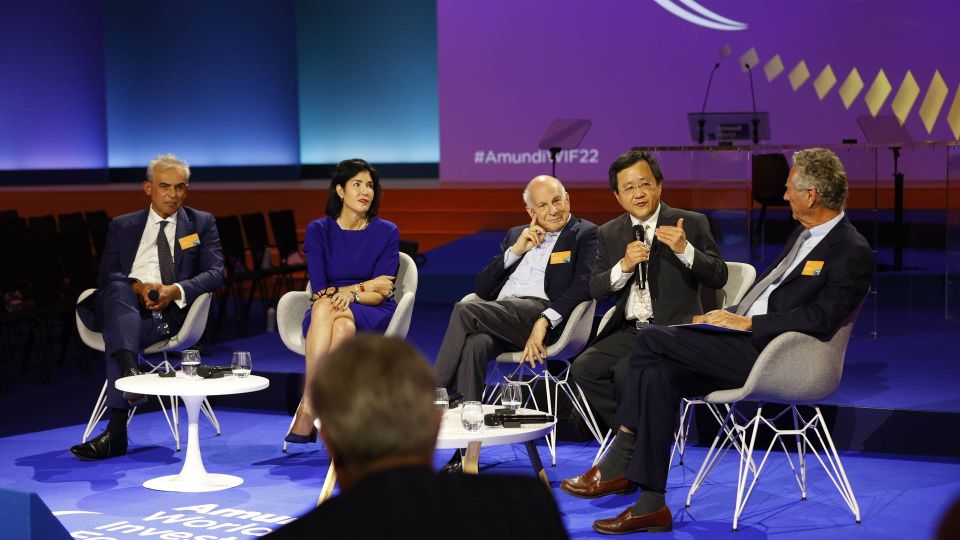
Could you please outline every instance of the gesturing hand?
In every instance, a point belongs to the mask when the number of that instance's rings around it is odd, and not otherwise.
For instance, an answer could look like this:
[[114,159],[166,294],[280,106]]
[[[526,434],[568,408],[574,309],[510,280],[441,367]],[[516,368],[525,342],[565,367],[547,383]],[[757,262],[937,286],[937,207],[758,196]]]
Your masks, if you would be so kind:
[[536,222],[536,217],[534,216],[529,227],[525,228],[521,233],[514,245],[510,249],[515,255],[520,256],[540,244],[545,236],[545,231]]
[[537,320],[525,345],[521,358],[521,362],[528,362],[531,368],[536,367],[537,363],[543,364],[546,360],[547,353],[544,344],[544,340],[550,323],[544,318],[540,316]]
[[678,254],[682,254],[687,244],[686,237],[683,227],[683,218],[679,218],[676,226],[661,226],[656,229],[655,234],[658,240],[662,243],[668,245],[673,252]]

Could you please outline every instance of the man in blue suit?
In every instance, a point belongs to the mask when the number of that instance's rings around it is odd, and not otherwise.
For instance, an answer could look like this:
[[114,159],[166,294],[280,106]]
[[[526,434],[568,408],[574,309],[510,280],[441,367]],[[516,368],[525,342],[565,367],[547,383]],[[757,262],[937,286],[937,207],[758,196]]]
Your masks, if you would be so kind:
[[[597,255],[597,226],[589,221],[577,218],[570,213],[570,199],[562,184],[555,177],[539,176],[530,181],[522,196],[532,223],[512,228],[502,242],[499,252],[476,277],[475,291],[482,301],[455,304],[434,368],[439,385],[461,392],[466,400],[480,400],[489,361],[504,351],[523,351],[522,359],[532,366],[546,361],[546,343],[556,341],[567,319],[578,304],[590,300],[589,282],[591,270]],[[443,472],[457,472],[461,466],[459,452],[455,454]]]
[[796,152],[784,195],[799,225],[788,238],[783,253],[750,288],[737,306],[693,317],[693,322],[744,331],[733,333],[655,325],[638,332],[629,362],[626,391],[619,408],[620,427],[603,459],[585,473],[561,482],[561,489],[574,496],[592,498],[642,489],[636,503],[612,518],[595,520],[593,529],[606,535],[646,531],[669,531],[672,527],[672,513],[665,503],[668,466],[680,399],[706,395],[715,390],[742,388],[762,350],[777,336],[793,330],[826,341],[855,313],[872,285],[875,265],[873,249],[844,214],[848,191],[847,176],[839,158],[831,150],[816,148]]
[[[99,273],[99,289],[77,306],[78,315],[88,328],[102,332],[105,345],[107,381],[107,404],[111,413],[107,430],[96,438],[71,448],[71,453],[83,460],[97,460],[126,454],[127,447],[126,424],[128,408],[143,403],[144,396],[120,392],[114,384],[118,378],[140,374],[137,362],[139,352],[147,346],[177,333],[186,315],[189,304],[203,293],[217,291],[223,284],[223,262],[215,219],[211,214],[183,206],[188,191],[189,165],[172,154],[163,154],[149,162],[143,188],[150,201],[150,208],[115,218],[110,223]],[[154,312],[161,312],[163,323],[154,320]]]

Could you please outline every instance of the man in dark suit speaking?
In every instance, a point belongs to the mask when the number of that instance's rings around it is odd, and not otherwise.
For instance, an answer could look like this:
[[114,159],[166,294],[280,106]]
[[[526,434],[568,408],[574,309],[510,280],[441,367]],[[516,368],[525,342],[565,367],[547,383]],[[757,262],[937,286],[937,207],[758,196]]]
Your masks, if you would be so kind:
[[327,539],[374,538],[425,540],[512,538],[533,539],[563,539],[568,537],[549,489],[537,477],[498,475],[438,475],[432,471],[433,454],[442,416],[433,403],[436,382],[425,359],[410,345],[399,339],[366,333],[350,339],[326,357],[307,386],[320,424],[320,436],[328,448],[341,490],[340,494],[267,537],[271,539],[323,538]]
[[594,530],[608,534],[671,529],[672,516],[664,501],[671,441],[676,424],[680,398],[700,396],[716,390],[742,387],[761,351],[779,334],[793,330],[827,341],[856,310],[873,284],[874,254],[868,243],[847,219],[843,211],[848,190],[846,174],[838,157],[829,150],[816,148],[795,153],[784,196],[800,225],[788,239],[783,253],[748,291],[738,306],[695,317],[694,321],[747,332],[743,333],[651,326],[638,334],[629,367],[627,390],[619,410],[621,426],[610,449],[598,465],[582,475],[562,482],[561,489],[580,497],[596,497],[640,487],[642,491],[636,503],[616,517],[594,521]]
[[[476,277],[475,291],[482,301],[455,304],[434,368],[439,385],[462,393],[465,400],[479,400],[483,391],[488,362],[504,351],[523,351],[522,360],[533,366],[546,360],[546,343],[548,336],[555,341],[569,315],[579,303],[589,300],[589,275],[596,256],[597,243],[596,226],[587,220],[578,219],[570,213],[570,197],[556,177],[538,176],[529,182],[522,196],[532,223],[511,228],[501,244],[499,253]],[[452,472],[460,468],[460,456],[458,451],[444,470]]]
[[[110,409],[110,418],[106,432],[69,450],[82,460],[97,460],[125,454],[127,446],[126,425],[128,409],[142,402],[143,396],[122,393],[113,386],[117,378],[140,374],[137,364],[138,354],[144,347],[177,333],[186,315],[187,306],[201,294],[219,289],[223,282],[223,262],[215,219],[211,214],[182,206],[187,195],[190,172],[189,165],[170,153],[158,156],[149,163],[143,188],[150,201],[150,208],[113,219],[110,223],[99,273],[99,289],[77,307],[78,314],[87,328],[102,332],[105,345],[107,381],[107,405]],[[162,322],[154,320],[153,313],[160,313]]]
[[657,160],[647,153],[631,150],[619,156],[608,169],[609,183],[615,197],[626,213],[598,228],[598,256],[593,268],[590,283],[590,294],[600,302],[615,295],[616,303],[613,315],[595,340],[573,363],[571,375],[580,386],[595,414],[609,427],[617,428],[616,413],[625,386],[628,361],[638,331],[651,324],[667,325],[690,322],[692,317],[703,313],[700,297],[700,286],[715,289],[723,288],[727,280],[727,269],[711,234],[707,217],[698,213],[672,208],[661,200],[663,176]]

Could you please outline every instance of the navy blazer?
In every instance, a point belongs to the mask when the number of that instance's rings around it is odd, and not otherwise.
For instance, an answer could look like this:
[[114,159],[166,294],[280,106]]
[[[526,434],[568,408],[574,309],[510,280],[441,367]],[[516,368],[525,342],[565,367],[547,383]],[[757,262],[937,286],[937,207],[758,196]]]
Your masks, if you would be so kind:
[[[684,218],[684,230],[687,240],[694,248],[694,258],[692,268],[687,268],[675,254],[654,237],[650,240],[651,250],[648,268],[648,284],[655,322],[662,325],[689,323],[692,317],[703,312],[700,296],[700,286],[718,290],[725,285],[728,277],[727,268],[711,233],[708,220],[703,214],[672,208],[662,202],[656,226],[675,226],[680,218]],[[627,244],[634,241],[633,226],[629,214],[623,214],[598,228],[599,254],[591,276],[590,289],[594,298],[601,302],[616,294],[615,312],[596,340],[601,339],[620,328],[625,318],[625,308],[630,289],[639,277],[636,272],[622,289],[616,292],[611,289],[610,274],[613,266],[624,257]]]
[[[767,314],[752,316],[753,338],[754,344],[760,351],[773,339],[784,332],[796,331],[827,341],[840,327],[842,322],[857,309],[873,283],[875,266],[873,249],[845,216],[820,242],[782,281],[769,297]],[[803,228],[798,226],[788,238],[784,252],[755,282],[754,287],[783,260]],[[823,263],[819,271],[803,272],[808,261]],[[736,306],[728,309],[735,312]]]
[[[570,252],[569,262],[546,265],[544,289],[551,303],[550,307],[560,314],[565,322],[575,307],[582,302],[590,300],[589,287],[590,271],[597,254],[597,226],[590,221],[579,219],[572,215],[562,230],[551,253]],[[484,300],[495,300],[508,279],[520,264],[519,260],[508,268],[504,268],[504,254],[517,240],[522,232],[529,225],[520,225],[511,229],[501,243],[499,254],[478,274],[475,284],[475,293]]]
[[[183,289],[185,302],[189,304],[202,293],[216,291],[223,285],[224,277],[223,258],[215,218],[209,213],[182,206],[178,212],[173,254],[175,265],[175,280]],[[117,217],[110,221],[99,271],[99,288],[113,281],[134,282],[129,276],[148,219],[149,209],[139,211]],[[94,330],[99,330],[92,308],[97,296],[95,292],[78,306],[78,313],[85,325]],[[198,234],[199,244],[182,250],[179,240],[193,234]]]

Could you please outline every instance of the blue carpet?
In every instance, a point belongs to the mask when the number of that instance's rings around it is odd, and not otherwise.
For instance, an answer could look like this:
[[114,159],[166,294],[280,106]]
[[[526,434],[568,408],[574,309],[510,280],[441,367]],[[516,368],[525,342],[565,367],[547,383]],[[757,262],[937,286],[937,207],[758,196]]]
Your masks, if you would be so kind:
[[[219,438],[202,418],[200,428],[202,452],[207,471],[242,475],[245,484],[233,489],[199,495],[150,491],[140,485],[147,479],[179,471],[184,454],[174,452],[170,435],[160,413],[136,415],[130,427],[131,445],[129,455],[102,462],[83,463],[70,456],[66,449],[80,439],[81,425],[0,439],[0,487],[38,493],[49,506],[72,534],[120,523],[165,530],[241,538],[255,537],[314,506],[329,458],[319,444],[296,448],[286,455],[280,452],[280,441],[289,421],[284,415],[219,410],[223,433]],[[783,455],[772,456],[748,505],[737,534],[730,532],[737,458],[729,453],[686,510],[683,503],[690,482],[705,450],[689,448],[685,466],[674,466],[669,477],[667,502],[676,519],[673,538],[930,538],[941,513],[960,491],[960,459],[902,459],[887,455],[846,453],[843,458],[861,506],[863,523],[858,526],[814,458],[808,461],[809,499],[803,503]],[[634,501],[629,495],[584,501],[558,491],[559,481],[587,469],[597,445],[586,443],[560,443],[557,467],[546,470],[570,534],[575,538],[596,537],[589,527],[594,519],[613,516]],[[533,474],[522,445],[483,449],[480,457],[481,474]],[[135,533],[98,531],[104,536],[130,539],[144,532]],[[545,463],[550,456],[541,442],[540,452]],[[435,459],[438,465],[447,459],[446,451]],[[228,509],[259,513],[242,515]]]

